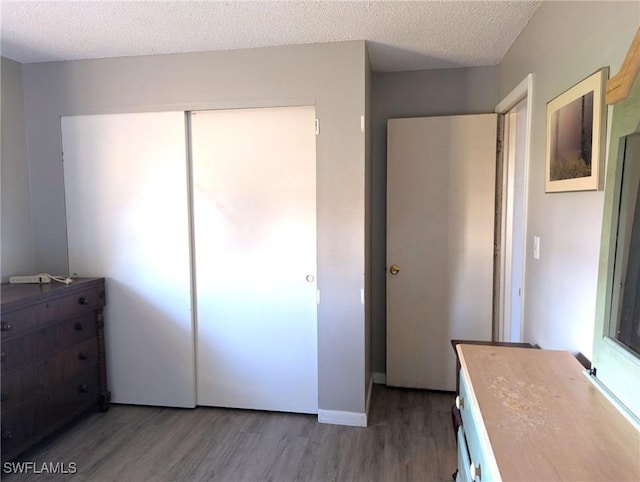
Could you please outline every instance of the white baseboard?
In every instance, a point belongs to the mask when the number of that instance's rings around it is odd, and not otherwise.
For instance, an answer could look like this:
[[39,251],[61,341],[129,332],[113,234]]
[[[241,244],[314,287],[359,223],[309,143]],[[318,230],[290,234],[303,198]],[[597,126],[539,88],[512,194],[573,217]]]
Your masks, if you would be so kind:
[[350,426],[363,427],[367,427],[367,423],[375,375],[373,373],[368,384],[365,413],[318,409],[318,422],[321,423]]
[[365,413],[352,412],[332,410],[324,410],[320,409],[318,412],[318,422],[322,423],[340,425],[363,427],[367,427],[367,414]]
[[378,384],[386,384],[386,373],[374,372],[373,375],[373,383]]

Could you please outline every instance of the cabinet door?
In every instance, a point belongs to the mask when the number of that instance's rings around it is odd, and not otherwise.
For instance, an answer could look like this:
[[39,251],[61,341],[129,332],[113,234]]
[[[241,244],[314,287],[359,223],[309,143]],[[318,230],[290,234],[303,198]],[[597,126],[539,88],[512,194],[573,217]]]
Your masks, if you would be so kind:
[[317,389],[316,214],[315,111],[312,106],[278,108],[246,109],[193,112],[192,117],[192,137],[195,259],[197,299],[197,404],[230,407],[313,413],[318,411]]
[[108,303],[105,309],[105,327],[108,378],[113,401],[119,403],[190,407],[195,405],[194,337],[191,312],[189,232],[185,116],[184,112],[166,112],[62,117],[62,128],[66,206],[70,272],[89,277],[105,277]]

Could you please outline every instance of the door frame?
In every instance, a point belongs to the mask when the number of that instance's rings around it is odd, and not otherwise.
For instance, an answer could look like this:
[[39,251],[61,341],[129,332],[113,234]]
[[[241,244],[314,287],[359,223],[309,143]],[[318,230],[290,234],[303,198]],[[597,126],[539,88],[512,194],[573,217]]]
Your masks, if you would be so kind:
[[[522,210],[521,214],[523,227],[522,252],[514,252],[512,240],[506,238],[505,234],[508,221],[507,217],[508,213],[513,213],[515,203],[513,198],[507,198],[504,193],[513,192],[514,184],[508,185],[510,178],[507,171],[509,164],[507,157],[509,142],[505,142],[503,152],[505,156],[505,161],[502,166],[502,184],[499,188],[503,194],[500,208],[500,216],[501,236],[498,247],[498,275],[497,292],[493,294],[497,299],[497,322],[494,328],[494,337],[497,341],[512,342],[521,342],[524,325],[523,317],[525,298],[527,235],[528,187],[532,122],[533,80],[533,74],[529,73],[496,107],[494,112],[507,116],[522,100],[527,100],[526,125],[524,152],[521,166],[524,170],[522,193]],[[512,301],[508,295],[514,283],[518,283],[520,287],[520,310],[517,327],[510,322]],[[522,272],[521,279],[510,279],[514,257],[522,257]],[[520,335],[514,339],[515,327]],[[505,123],[505,138],[508,138],[507,128]],[[516,151],[523,146],[515,146]]]

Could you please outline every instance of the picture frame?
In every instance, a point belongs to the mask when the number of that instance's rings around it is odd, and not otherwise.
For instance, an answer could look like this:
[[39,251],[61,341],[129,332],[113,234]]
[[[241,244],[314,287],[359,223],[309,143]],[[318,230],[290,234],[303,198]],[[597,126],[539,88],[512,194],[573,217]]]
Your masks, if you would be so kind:
[[606,128],[606,106],[604,102],[604,87],[610,71],[605,66],[547,103],[546,132],[546,184],[545,193],[576,191],[601,190],[603,186],[604,151]]

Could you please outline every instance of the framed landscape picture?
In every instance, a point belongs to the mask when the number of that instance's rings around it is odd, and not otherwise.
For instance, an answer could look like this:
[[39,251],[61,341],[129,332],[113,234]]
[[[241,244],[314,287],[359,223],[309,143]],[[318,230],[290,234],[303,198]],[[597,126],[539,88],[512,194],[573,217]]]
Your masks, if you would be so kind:
[[547,103],[546,141],[546,192],[557,192],[591,190],[597,190],[602,188],[606,124],[606,109],[604,103],[604,86],[608,76],[608,68],[603,68]]

